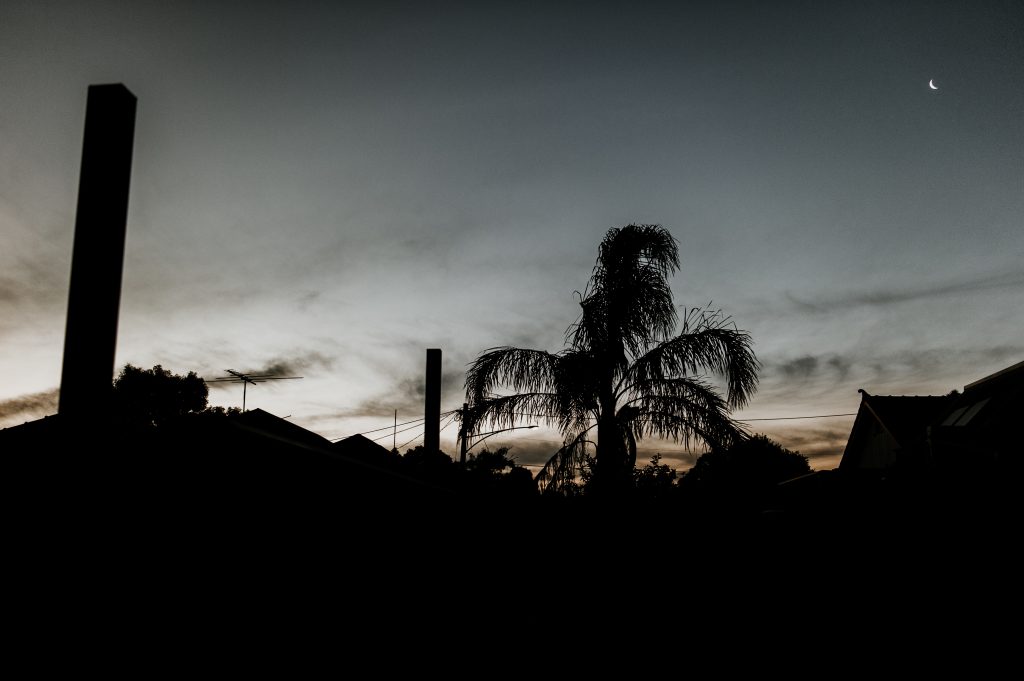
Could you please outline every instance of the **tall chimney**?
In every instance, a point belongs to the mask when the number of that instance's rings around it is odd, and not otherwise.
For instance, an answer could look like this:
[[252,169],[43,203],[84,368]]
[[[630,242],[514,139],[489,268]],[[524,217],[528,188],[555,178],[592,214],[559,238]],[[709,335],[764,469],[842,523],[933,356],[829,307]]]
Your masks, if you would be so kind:
[[440,449],[439,439],[440,435],[441,371],[441,360],[442,354],[441,349],[427,349],[426,354],[425,412],[424,435],[424,446],[427,451],[435,451]]
[[85,421],[108,413],[114,367],[126,229],[136,107],[136,97],[122,84],[89,85],[77,208],[61,384],[58,411],[62,417]]

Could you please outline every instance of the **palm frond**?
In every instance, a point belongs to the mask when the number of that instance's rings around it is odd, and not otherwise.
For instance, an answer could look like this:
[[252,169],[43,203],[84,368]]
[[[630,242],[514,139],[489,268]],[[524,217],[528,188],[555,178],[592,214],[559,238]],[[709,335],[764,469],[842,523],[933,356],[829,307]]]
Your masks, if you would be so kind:
[[537,422],[554,427],[563,432],[585,428],[592,419],[592,411],[581,407],[562,392],[526,392],[509,395],[488,397],[469,403],[469,412],[465,424],[466,432],[472,434],[483,428],[512,428],[526,420]]
[[729,319],[718,313],[708,314],[705,308],[697,314],[688,314],[683,333],[656,345],[635,361],[620,379],[617,392],[623,394],[647,382],[675,376],[702,376],[710,373],[722,376],[726,379],[728,405],[735,409],[747,404],[757,388],[760,363],[753,352],[751,336],[747,332],[736,329]]
[[678,243],[668,230],[657,224],[632,224],[608,230],[599,248],[598,262],[594,271],[616,272],[626,268],[633,268],[638,263],[651,267],[660,272],[662,277],[667,277],[676,271],[679,266]]
[[630,424],[630,429],[638,439],[644,437],[661,437],[688,445],[695,438],[704,440],[711,446],[727,444],[742,436],[742,427],[730,417],[728,405],[713,387],[698,378],[680,377],[668,379],[651,379],[639,386],[634,395],[619,411],[619,419]]
[[625,362],[617,356],[627,353],[634,357],[642,353],[653,342],[667,337],[674,329],[677,319],[668,277],[679,265],[677,243],[668,231],[658,225],[630,225],[609,231],[601,245],[598,260],[581,303],[583,309],[579,318],[567,334],[567,342],[577,349],[601,350],[617,362]]
[[507,386],[516,391],[533,392],[553,392],[556,387],[556,376],[560,359],[558,355],[540,350],[524,349],[507,346],[488,349],[471,364],[467,373],[466,388],[467,397],[471,403],[480,401],[499,386]]
[[[524,412],[534,416],[544,423],[559,428],[563,433],[587,423],[596,408],[597,383],[593,357],[585,353],[571,351],[555,354],[542,351],[503,347],[489,350],[479,357],[471,366],[466,378],[467,402],[470,406],[466,427],[471,431],[480,426],[512,427],[521,420]],[[505,396],[493,395],[492,391],[499,386],[514,389],[516,394]]]
[[534,480],[540,494],[565,494],[577,484],[577,478],[582,472],[586,460],[587,446],[595,444],[586,438],[587,432],[592,428],[586,428],[568,438],[563,446],[555,453],[535,476]]

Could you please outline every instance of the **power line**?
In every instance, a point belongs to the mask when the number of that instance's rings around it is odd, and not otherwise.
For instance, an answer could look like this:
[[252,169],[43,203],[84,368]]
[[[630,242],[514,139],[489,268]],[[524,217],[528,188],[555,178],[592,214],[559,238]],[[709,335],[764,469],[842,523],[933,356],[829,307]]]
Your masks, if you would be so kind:
[[392,429],[398,426],[401,426],[425,420],[423,417],[406,422],[395,424],[390,424],[387,426],[362,432],[358,434],[365,435],[371,433],[376,432],[387,429]]
[[372,441],[376,441],[381,440],[386,438],[390,435],[395,435],[420,427],[419,425],[413,425],[408,427],[401,430],[397,430],[392,433],[386,433],[382,435],[375,438],[371,438]]
[[442,427],[441,425],[440,431],[443,431],[454,423],[455,419],[455,413],[452,413],[449,418],[447,422]]
[[[396,424],[390,424],[383,427],[360,432],[355,434],[364,435],[385,430],[392,430],[396,427],[425,421],[424,417],[423,417]],[[445,411],[440,414],[441,418],[451,415],[460,413],[461,409]],[[332,441],[337,441],[351,436],[345,436]],[[381,439],[387,435],[377,438],[373,438],[373,440]],[[396,431],[400,433],[404,431]]]
[[395,448],[399,450],[400,450],[416,440],[422,437],[426,433],[421,433],[399,446]]
[[845,413],[841,414],[836,414],[818,415],[804,416],[782,417],[763,418],[743,419],[737,419],[740,421],[764,421],[787,420],[822,418],[837,417],[852,416],[856,416],[858,413]]
[[[743,418],[737,420],[743,422],[791,420],[803,420],[807,419],[857,416],[856,412],[850,413],[815,415],[783,417]],[[387,430],[393,431],[370,440],[376,441],[385,438],[390,435],[406,432],[418,426],[413,426],[399,430],[395,430],[396,427],[423,422],[426,418],[419,418],[408,421],[360,432],[360,436]],[[454,422],[454,416],[460,413],[461,408],[440,413],[442,418],[449,416],[453,417],[440,429],[444,430]],[[517,416],[528,416],[538,418],[558,418],[557,415],[550,415],[525,412],[513,412]],[[540,441],[534,438],[518,438]],[[332,441],[338,441],[346,438],[338,438]]]
[[[396,449],[400,450],[415,441],[424,436],[425,432],[424,428],[424,432],[418,434],[414,437],[401,445],[397,446]],[[450,412],[446,412],[441,416],[450,416],[447,424],[440,429],[443,430],[454,422],[454,415],[458,410]],[[410,430],[419,426],[413,426],[404,430]],[[425,420],[424,418],[419,420]]]

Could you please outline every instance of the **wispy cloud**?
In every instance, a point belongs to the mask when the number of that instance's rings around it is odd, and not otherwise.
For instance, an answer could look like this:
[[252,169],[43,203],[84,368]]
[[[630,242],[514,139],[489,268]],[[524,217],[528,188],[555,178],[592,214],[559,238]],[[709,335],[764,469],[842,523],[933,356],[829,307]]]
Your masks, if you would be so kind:
[[41,392],[27,394],[0,401],[0,422],[13,423],[19,421],[56,413],[58,404],[59,388],[53,389]]
[[792,358],[767,357],[762,359],[761,388],[762,397],[768,397],[780,392],[791,393],[798,390],[805,396],[832,391],[846,384],[855,370],[862,364],[863,359],[850,354],[828,353],[806,354]]
[[23,287],[18,281],[10,277],[0,276],[0,303],[12,303],[20,299],[20,295]]
[[55,273],[54,268],[27,258],[16,259],[9,263],[6,258],[0,257],[0,320],[0,335],[19,328],[25,329],[33,324],[28,320],[37,313],[56,314],[67,297],[66,281]]
[[475,455],[489,447],[492,451],[504,446],[509,447],[509,455],[518,465],[530,468],[532,472],[536,473],[537,469],[546,464],[561,446],[561,442],[557,440],[544,441],[537,439],[517,439],[513,437],[503,441],[487,441],[471,450],[471,454]]
[[335,358],[317,351],[312,351],[290,357],[277,357],[270,360],[263,366],[255,369],[252,373],[276,376],[285,376],[300,373],[306,370],[319,368],[330,370],[334,367]]
[[829,296],[805,298],[789,293],[785,294],[790,303],[803,313],[820,314],[856,306],[888,306],[918,300],[943,298],[1003,289],[1009,290],[1024,289],[1024,271],[1011,271],[966,279],[955,280],[924,287],[910,287],[899,289],[895,288],[855,291]]
[[758,430],[775,440],[788,449],[798,452],[811,459],[827,456],[842,455],[855,417],[850,416],[828,420],[824,419],[811,421],[804,425],[795,425],[791,422],[782,422],[769,425],[765,423],[760,424]]
[[804,380],[811,377],[816,374],[819,368],[820,362],[816,356],[806,355],[801,357],[781,363],[777,367],[779,372],[787,379]]
[[4,273],[0,277],[0,302],[9,303],[31,302],[35,304],[59,302],[66,298],[66,284],[64,263],[55,263],[37,254],[31,255],[15,255],[9,259],[5,258],[3,264]]
[[[1024,354],[1024,345],[1001,345],[992,347],[968,349],[931,348],[873,353],[867,348],[841,353],[806,354],[793,358],[764,357],[759,399],[777,403],[798,400],[814,399],[840,391],[849,394],[861,387],[877,393],[910,394],[922,389],[946,392],[1018,361]],[[947,384],[942,382],[945,376],[949,376]],[[972,367],[985,367],[976,371]]]
[[[334,414],[338,417],[381,417],[397,410],[401,414],[422,414],[424,410],[425,384],[425,376],[405,376],[393,380],[390,385],[382,390],[374,396],[364,400],[350,408]],[[442,385],[442,405],[462,404],[463,399],[464,372],[460,370],[443,370],[441,379]]]

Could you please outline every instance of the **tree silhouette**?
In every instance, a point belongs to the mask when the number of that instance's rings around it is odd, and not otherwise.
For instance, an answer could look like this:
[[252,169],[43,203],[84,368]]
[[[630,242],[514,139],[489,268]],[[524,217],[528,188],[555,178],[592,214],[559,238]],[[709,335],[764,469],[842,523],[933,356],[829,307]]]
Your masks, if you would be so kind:
[[529,470],[517,464],[508,447],[501,447],[495,450],[486,449],[476,454],[470,454],[464,470],[465,476],[464,484],[471,493],[484,494],[495,496],[504,496],[527,497],[535,495],[537,491],[533,481],[533,477]]
[[198,414],[207,409],[208,388],[203,380],[193,371],[184,376],[175,374],[157,365],[148,371],[127,363],[113,383],[113,401],[114,417],[126,426],[136,428],[158,427],[187,414]]
[[407,450],[405,454],[398,457],[392,462],[399,471],[418,479],[441,485],[450,485],[458,469],[453,459],[441,450],[435,449],[429,449],[422,445]]
[[[663,226],[633,224],[609,230],[602,242],[590,282],[580,297],[581,315],[566,331],[566,348],[558,353],[511,347],[489,348],[471,364],[466,380],[468,433],[479,427],[512,428],[525,414],[560,429],[565,443],[536,477],[542,490],[571,490],[587,458],[588,446],[594,449],[593,475],[589,487],[599,495],[615,495],[631,486],[638,439],[658,436],[686,444],[696,440],[710,447],[728,446],[742,436],[742,431],[730,417],[729,409],[744,405],[756,389],[759,364],[751,348],[751,338],[718,311],[697,307],[684,314],[681,333],[672,335],[679,321],[667,278],[679,267],[677,242]],[[727,394],[724,399],[707,379],[710,373],[726,379]],[[501,388],[511,389],[511,394],[495,394]]]
[[506,446],[493,451],[486,448],[475,455],[470,453],[466,465],[466,470],[474,473],[481,477],[493,477],[503,474],[506,469],[510,470],[516,467],[516,462],[510,454],[510,448]]
[[235,407],[209,406],[208,401],[208,385],[193,370],[183,375],[175,374],[157,364],[151,369],[143,369],[127,363],[113,381],[112,420],[127,432],[158,430],[169,425],[180,424],[182,417],[196,418],[200,417],[206,421],[239,415],[241,410]]
[[723,493],[749,494],[765,490],[781,482],[811,472],[807,458],[797,452],[791,451],[764,435],[756,435],[737,442],[729,447],[709,452],[701,456],[690,470],[684,475],[679,484],[683,490]]
[[650,462],[641,468],[635,468],[633,474],[635,489],[638,497],[652,499],[664,497],[672,491],[677,477],[676,471],[666,464],[661,463],[662,454],[654,454]]

